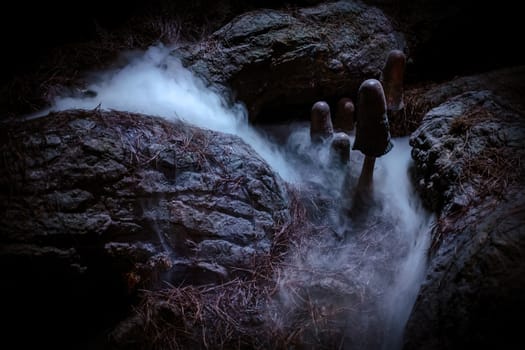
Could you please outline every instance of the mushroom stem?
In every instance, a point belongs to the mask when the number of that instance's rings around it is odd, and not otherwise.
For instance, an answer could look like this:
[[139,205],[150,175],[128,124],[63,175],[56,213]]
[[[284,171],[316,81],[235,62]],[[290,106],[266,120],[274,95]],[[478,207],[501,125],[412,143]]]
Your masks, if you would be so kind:
[[390,139],[390,135],[385,95],[381,83],[375,79],[368,79],[363,82],[360,87],[358,93],[358,103],[356,131],[356,136],[353,148],[361,151],[365,156],[362,169],[354,195],[353,207],[353,211],[360,211],[367,208],[371,202],[373,195],[373,172],[376,158],[381,156],[389,152],[393,146]]
[[360,176],[358,180],[358,183],[353,196],[352,206],[350,211],[350,215],[355,218],[357,218],[365,214],[371,206],[371,204],[373,197],[373,172],[375,164],[376,157],[370,156],[365,156]]
[[358,181],[357,190],[359,192],[363,192],[371,194],[373,190],[373,172],[375,164],[376,157],[369,156],[365,156],[360,176]]

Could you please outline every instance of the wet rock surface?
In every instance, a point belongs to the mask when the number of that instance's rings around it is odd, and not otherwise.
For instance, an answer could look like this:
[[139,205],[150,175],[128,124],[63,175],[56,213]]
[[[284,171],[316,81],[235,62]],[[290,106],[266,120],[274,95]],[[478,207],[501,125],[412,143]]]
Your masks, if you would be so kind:
[[338,98],[346,94],[356,95],[359,86],[364,79],[379,76],[389,50],[396,48],[403,49],[402,36],[395,32],[390,22],[380,9],[357,2],[338,1],[290,11],[260,10],[246,13],[236,18],[201,42],[178,48],[173,54],[182,58],[184,65],[221,89],[225,86],[231,87],[236,97],[247,105],[252,120],[257,120],[260,113],[265,114],[258,121],[276,121],[308,116],[311,105],[314,101],[325,98]]
[[1,301],[10,303],[5,314],[14,330],[39,328],[43,341],[59,335],[60,341],[71,338],[80,341],[90,328],[101,325],[85,324],[88,320],[110,318],[100,316],[123,311],[139,288],[154,288],[172,284],[196,284],[225,281],[239,275],[238,269],[250,268],[260,256],[267,254],[274,230],[288,221],[288,197],[281,180],[257,154],[238,137],[200,129],[181,123],[171,123],[158,118],[119,112],[83,111],[78,110],[51,114],[40,119],[12,124],[3,131],[0,148],[2,156],[0,191],[1,200],[0,231],[1,242],[0,257],[6,296]]
[[440,102],[425,115],[420,126],[411,136],[412,154],[416,164],[414,171],[417,187],[428,206],[440,214],[433,232],[428,272],[406,329],[404,349],[460,349],[482,347],[497,347],[503,344],[518,344],[520,335],[519,322],[525,310],[525,268],[522,262],[525,249],[525,232],[523,223],[525,218],[525,169],[523,161],[525,157],[525,110],[518,97],[523,91],[524,68],[516,68],[474,77],[461,78],[429,89],[425,98]]

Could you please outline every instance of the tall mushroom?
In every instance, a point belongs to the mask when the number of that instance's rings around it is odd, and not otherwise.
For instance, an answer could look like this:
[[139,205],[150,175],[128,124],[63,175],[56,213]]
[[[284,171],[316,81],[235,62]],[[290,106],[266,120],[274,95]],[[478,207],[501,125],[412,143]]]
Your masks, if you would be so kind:
[[330,108],[327,102],[323,101],[318,101],[312,106],[311,113],[310,135],[312,143],[318,143],[332,136],[333,132],[333,126],[330,112]]
[[388,54],[387,59],[382,71],[380,80],[383,86],[387,104],[387,110],[396,112],[400,110],[404,107],[403,96],[403,82],[406,60],[405,54],[400,50],[395,49],[390,51]]
[[342,97],[338,102],[335,116],[335,120],[337,128],[343,131],[348,133],[354,129],[354,122],[355,124],[354,115],[355,107],[352,99],[346,97]]
[[367,79],[359,86],[358,94],[356,135],[353,147],[353,149],[361,151],[365,157],[358,183],[354,200],[358,202],[368,201],[371,197],[373,181],[373,172],[376,158],[388,153],[393,147],[390,134],[386,102],[384,91],[380,81],[373,79]]

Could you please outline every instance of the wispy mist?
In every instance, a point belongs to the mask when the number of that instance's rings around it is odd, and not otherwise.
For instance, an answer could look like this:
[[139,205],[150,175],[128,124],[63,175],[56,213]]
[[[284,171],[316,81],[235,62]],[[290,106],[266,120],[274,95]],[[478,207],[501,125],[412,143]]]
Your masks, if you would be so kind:
[[248,126],[246,108],[240,103],[229,104],[225,98],[206,86],[205,82],[183,67],[180,61],[170,54],[171,48],[163,46],[152,46],[145,52],[133,52],[123,55],[120,67],[101,72],[91,74],[91,83],[86,87],[87,91],[95,92],[96,96],[87,95],[67,96],[60,96],[55,99],[51,108],[31,116],[31,118],[43,116],[50,111],[58,111],[70,109],[88,109],[100,108],[106,110],[116,110],[133,112],[162,117],[171,120],[182,120],[200,127],[238,135],[258,152],[285,180],[292,181],[297,180],[297,172],[287,164],[279,152],[253,129]]
[[[87,89],[97,93],[93,98],[86,95],[58,97],[50,110],[83,109],[97,108],[135,112],[162,117],[171,120],[180,119],[197,126],[237,135],[253,147],[284,180],[315,191],[328,199],[332,206],[324,219],[327,234],[323,239],[313,239],[299,250],[290,252],[289,260],[276,277],[279,288],[272,310],[272,321],[285,326],[306,308],[318,310],[321,316],[328,315],[338,321],[331,327],[343,327],[346,337],[341,344],[347,349],[396,349],[400,347],[402,331],[418,291],[425,267],[425,253],[428,243],[428,229],[431,218],[423,209],[409,181],[410,149],[407,138],[393,139],[394,147],[391,152],[377,159],[374,180],[376,208],[358,223],[341,215],[343,207],[357,182],[363,159],[361,152],[352,151],[349,164],[339,164],[331,155],[329,142],[314,145],[310,141],[308,123],[294,123],[282,128],[288,136],[284,144],[276,145],[265,134],[250,127],[247,121],[246,109],[239,103],[231,104],[185,68],[170,52],[171,48],[158,46],[141,53],[128,54],[120,67],[95,74]],[[32,117],[44,116],[48,111],[44,111]],[[313,337],[316,325],[311,325]]]
[[391,152],[377,159],[374,173],[375,207],[364,217],[360,217],[354,221],[349,218],[341,219],[342,206],[356,184],[364,157],[360,152],[352,151],[350,164],[344,165],[328,161],[329,144],[314,146],[309,143],[306,123],[289,137],[286,149],[288,155],[308,178],[303,179],[304,183],[314,182],[319,192],[327,194],[333,198],[333,206],[324,221],[329,226],[320,237],[316,237],[299,246],[291,255],[285,266],[278,274],[279,290],[273,306],[275,311],[271,317],[276,324],[291,327],[302,312],[317,314],[317,323],[307,324],[305,332],[314,338],[323,332],[322,323],[330,321],[330,327],[340,327],[346,336],[339,345],[344,349],[376,349],[391,350],[400,349],[404,327],[416,297],[426,266],[426,251],[429,241],[428,231],[433,218],[423,208],[410,182],[408,171],[411,161],[408,138],[393,138],[394,147]]

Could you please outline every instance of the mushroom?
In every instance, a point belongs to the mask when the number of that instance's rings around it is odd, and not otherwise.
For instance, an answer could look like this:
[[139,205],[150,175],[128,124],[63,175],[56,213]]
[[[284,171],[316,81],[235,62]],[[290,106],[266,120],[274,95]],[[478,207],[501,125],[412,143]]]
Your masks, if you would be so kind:
[[317,101],[312,107],[311,112],[311,116],[310,135],[312,143],[317,143],[321,142],[325,139],[329,138],[333,133],[333,126],[330,113],[330,108],[327,102],[323,101]]
[[371,197],[373,180],[373,172],[376,158],[388,153],[393,147],[390,134],[385,95],[380,81],[373,79],[368,79],[361,84],[358,91],[357,119],[356,130],[356,134],[353,149],[361,151],[365,156],[357,187],[357,194],[358,200],[366,200]]
[[351,132],[354,128],[354,122],[355,124],[354,115],[355,107],[353,101],[347,97],[343,97],[338,101],[337,106],[335,118],[336,123],[338,128],[346,132]]
[[336,132],[333,136],[331,143],[331,153],[333,158],[342,164],[348,164],[350,157],[350,147],[351,141],[349,135],[343,132]]
[[403,81],[405,68],[406,58],[405,54],[400,50],[395,49],[389,52],[385,65],[382,71],[380,79],[383,86],[387,104],[387,109],[393,111],[399,111],[404,107],[403,96]]

